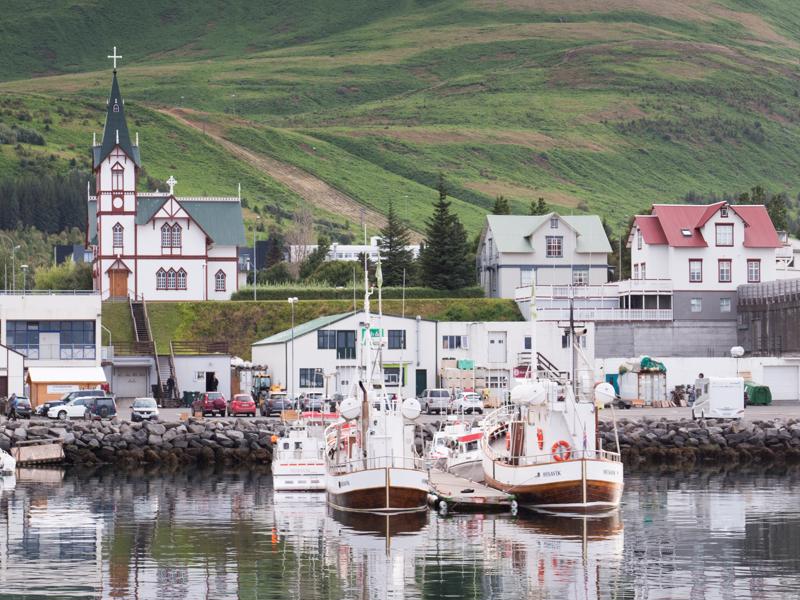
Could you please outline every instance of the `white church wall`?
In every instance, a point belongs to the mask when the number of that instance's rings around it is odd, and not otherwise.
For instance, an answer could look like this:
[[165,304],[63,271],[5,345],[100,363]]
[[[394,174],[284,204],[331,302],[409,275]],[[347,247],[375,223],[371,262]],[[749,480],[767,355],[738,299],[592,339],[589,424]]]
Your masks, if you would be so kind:
[[[166,258],[140,259],[137,262],[138,275],[136,284],[141,295],[148,300],[170,300],[175,301],[204,300],[204,273],[205,261],[201,259],[179,259],[164,257]],[[167,271],[172,268],[177,271],[182,268],[186,271],[186,290],[163,290],[157,289],[157,272],[162,268]]]

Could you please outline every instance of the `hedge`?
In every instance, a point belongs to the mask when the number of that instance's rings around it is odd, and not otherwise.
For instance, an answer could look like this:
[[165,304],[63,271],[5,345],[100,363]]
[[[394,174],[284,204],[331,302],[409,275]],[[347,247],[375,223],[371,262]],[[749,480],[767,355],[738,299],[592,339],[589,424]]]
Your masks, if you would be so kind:
[[[289,297],[296,297],[302,300],[325,299],[332,299],[351,300],[353,296],[353,288],[290,287],[282,285],[278,286],[264,286],[257,288],[257,300],[284,300]],[[475,298],[484,298],[484,290],[479,285],[455,290],[445,290],[423,287],[405,287],[405,299]],[[403,295],[403,287],[385,287],[382,292],[383,299],[401,299]],[[247,287],[233,294],[232,299],[244,301],[253,299],[253,287]],[[363,297],[363,289],[356,288],[356,298],[360,307]],[[377,298],[377,291],[372,296],[373,300]]]

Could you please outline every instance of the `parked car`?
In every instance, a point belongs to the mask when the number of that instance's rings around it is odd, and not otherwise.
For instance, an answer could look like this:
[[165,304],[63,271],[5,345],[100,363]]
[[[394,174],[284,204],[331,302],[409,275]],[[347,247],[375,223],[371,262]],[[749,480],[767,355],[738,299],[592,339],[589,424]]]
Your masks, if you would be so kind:
[[65,404],[76,398],[102,397],[107,395],[105,391],[101,389],[92,389],[90,390],[76,390],[66,393],[58,400],[50,400],[38,406],[35,410],[35,416],[48,416],[48,409]]
[[32,414],[32,410],[29,398],[25,396],[16,396],[16,416],[19,418],[23,418],[30,419]]
[[308,411],[322,411],[325,405],[325,400],[321,394],[309,394],[304,400],[302,404],[303,410]]
[[483,400],[480,394],[473,392],[460,392],[450,406],[450,413],[468,414],[477,413],[482,414],[484,410]]
[[262,412],[262,416],[267,416],[278,415],[285,410],[290,410],[295,409],[294,402],[290,400],[286,392],[272,392],[261,408]]
[[87,417],[100,418],[111,418],[117,415],[117,410],[115,400],[113,396],[105,396],[103,397],[93,397],[85,398],[87,405]]
[[441,388],[439,389],[425,389],[418,400],[424,412],[428,414],[435,412],[440,415],[447,412],[451,402],[452,397],[448,389]]
[[630,399],[624,399],[619,396],[616,396],[612,403],[614,408],[625,409],[631,409],[633,405],[633,401]]
[[69,402],[50,408],[47,413],[47,417],[61,420],[65,420],[73,418],[86,418],[88,414],[88,405],[91,404],[93,397],[76,397],[69,401]]
[[149,397],[135,398],[131,406],[131,420],[135,422],[147,420],[157,420],[159,415],[158,407],[155,399]]
[[256,417],[256,406],[251,395],[246,393],[244,394],[238,394],[234,395],[228,408],[228,413],[234,416],[241,415]]
[[227,412],[227,403],[224,395],[220,392],[206,392],[200,394],[193,404],[193,412],[202,412],[203,416],[217,414],[221,416],[225,416]]

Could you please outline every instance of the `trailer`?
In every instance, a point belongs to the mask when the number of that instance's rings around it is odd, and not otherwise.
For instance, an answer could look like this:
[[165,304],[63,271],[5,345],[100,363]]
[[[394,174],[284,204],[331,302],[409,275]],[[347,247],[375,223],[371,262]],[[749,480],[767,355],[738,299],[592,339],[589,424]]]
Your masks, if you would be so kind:
[[709,377],[697,380],[696,388],[697,392],[697,398],[692,408],[692,419],[714,418],[735,419],[742,419],[744,412],[744,379],[740,377]]

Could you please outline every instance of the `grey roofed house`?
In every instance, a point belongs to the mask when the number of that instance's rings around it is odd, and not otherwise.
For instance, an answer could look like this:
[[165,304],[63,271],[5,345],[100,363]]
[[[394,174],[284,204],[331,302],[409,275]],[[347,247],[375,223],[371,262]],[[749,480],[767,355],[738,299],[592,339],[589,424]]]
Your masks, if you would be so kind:
[[555,213],[544,215],[488,215],[480,238],[477,256],[478,276],[487,296],[513,298],[517,287],[530,285],[532,280],[538,285],[581,285],[607,283],[608,255],[612,250],[600,218],[595,215],[562,216]]

